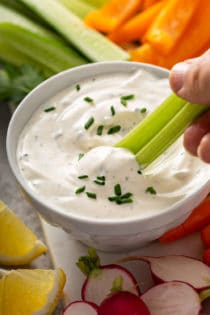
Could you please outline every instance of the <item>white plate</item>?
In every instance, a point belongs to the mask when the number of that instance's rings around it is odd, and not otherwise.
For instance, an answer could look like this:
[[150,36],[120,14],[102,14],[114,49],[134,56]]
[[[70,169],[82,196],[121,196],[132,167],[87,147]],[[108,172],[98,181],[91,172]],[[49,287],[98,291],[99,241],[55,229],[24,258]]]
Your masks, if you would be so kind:
[[[81,299],[81,288],[85,278],[75,265],[79,257],[87,254],[87,247],[76,240],[72,240],[71,236],[59,228],[54,227],[43,221],[42,223],[48,245],[55,267],[62,267],[67,276],[67,281],[64,293],[64,303],[65,305],[75,300]],[[98,252],[101,259],[102,264],[107,264],[115,262],[118,258],[130,255],[141,255],[160,256],[172,254],[180,254],[197,258],[202,258],[203,246],[198,234],[194,234],[179,241],[169,244],[164,245],[157,242],[150,243],[149,245],[136,251],[113,254],[113,253]],[[139,283],[142,292],[151,286],[153,283],[149,269],[145,263],[139,262],[131,262],[124,264],[134,275]],[[205,302],[203,315],[210,315],[210,300]]]

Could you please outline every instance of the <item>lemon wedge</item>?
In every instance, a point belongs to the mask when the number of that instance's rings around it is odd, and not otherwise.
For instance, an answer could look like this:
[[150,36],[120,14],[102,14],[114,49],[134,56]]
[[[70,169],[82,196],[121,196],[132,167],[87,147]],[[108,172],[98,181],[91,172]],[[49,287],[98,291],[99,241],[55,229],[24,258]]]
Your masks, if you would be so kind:
[[63,288],[66,280],[65,275],[62,269],[50,270],[33,269],[35,270],[18,269],[20,270],[4,271],[0,271],[0,314],[5,315],[51,315],[55,309],[62,294]]
[[46,252],[47,249],[45,245],[39,240],[37,238],[30,229],[25,226],[25,225],[7,205],[0,201],[0,264],[14,266],[27,264],[37,257]]

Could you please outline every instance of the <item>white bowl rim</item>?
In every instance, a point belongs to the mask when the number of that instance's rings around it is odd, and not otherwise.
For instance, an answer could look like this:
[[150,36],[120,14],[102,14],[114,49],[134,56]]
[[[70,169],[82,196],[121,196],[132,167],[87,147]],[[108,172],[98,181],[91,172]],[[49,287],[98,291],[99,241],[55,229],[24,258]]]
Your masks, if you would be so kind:
[[[6,145],[7,155],[10,167],[17,181],[23,188],[26,193],[38,204],[45,208],[50,212],[56,214],[60,214],[67,219],[73,220],[79,223],[92,224],[107,226],[110,226],[118,224],[125,225],[134,223],[138,224],[138,222],[144,223],[148,222],[152,219],[153,220],[160,219],[166,215],[171,213],[182,205],[188,203],[192,197],[192,194],[179,201],[175,203],[170,207],[165,209],[165,210],[147,217],[140,217],[136,216],[131,218],[103,219],[78,215],[57,208],[49,205],[45,202],[39,199],[37,195],[33,193],[22,176],[20,172],[18,172],[17,160],[12,158],[10,152],[12,133],[14,127],[16,123],[16,118],[21,110],[25,105],[33,96],[40,88],[50,84],[56,80],[64,76],[70,72],[72,73],[83,70],[85,71],[89,68],[99,67],[128,65],[128,67],[141,69],[140,68],[150,71],[154,74],[155,72],[159,77],[161,73],[164,77],[169,74],[169,70],[155,65],[142,63],[138,62],[120,61],[106,61],[104,62],[99,62],[88,64],[83,65],[65,70],[51,77],[40,84],[27,95],[21,102],[18,106],[13,115],[10,121],[8,128],[6,141]],[[207,180],[199,189],[194,192],[199,195],[205,188],[210,185],[210,180]],[[183,211],[182,215],[185,213]]]

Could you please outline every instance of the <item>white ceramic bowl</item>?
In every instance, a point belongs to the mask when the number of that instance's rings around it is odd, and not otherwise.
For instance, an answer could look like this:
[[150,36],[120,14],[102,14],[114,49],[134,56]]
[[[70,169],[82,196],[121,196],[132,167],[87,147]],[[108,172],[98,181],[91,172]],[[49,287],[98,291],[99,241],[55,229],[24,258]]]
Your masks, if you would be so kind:
[[38,199],[40,198],[32,192],[20,172],[18,166],[16,156],[16,150],[19,137],[22,130],[34,112],[41,104],[55,95],[62,90],[80,81],[97,75],[124,72],[132,73],[136,70],[142,68],[150,72],[160,78],[164,78],[168,76],[168,71],[158,67],[138,63],[124,62],[106,62],[86,65],[65,71],[47,80],[32,91],[22,102],[18,107],[11,120],[8,131],[7,138],[7,152],[10,165],[13,172],[26,197],[38,212],[49,222],[54,225],[59,226],[71,234],[74,239],[80,240],[89,245],[101,250],[112,251],[121,251],[136,248],[156,239],[164,232],[182,222],[189,214],[193,208],[201,202],[210,190],[210,183],[208,180],[191,195],[176,203],[164,212],[154,215],[149,218],[127,218],[127,220],[119,220],[114,222],[108,219],[99,221],[98,219],[88,218],[81,217],[75,213],[75,215],[65,212],[59,211]]

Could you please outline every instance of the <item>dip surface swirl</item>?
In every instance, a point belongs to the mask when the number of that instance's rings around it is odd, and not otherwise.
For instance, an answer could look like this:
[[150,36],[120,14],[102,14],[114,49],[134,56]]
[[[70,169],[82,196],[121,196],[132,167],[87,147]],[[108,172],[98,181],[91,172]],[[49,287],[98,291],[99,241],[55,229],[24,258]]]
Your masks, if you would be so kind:
[[182,139],[180,139],[157,161],[142,173],[134,155],[127,150],[113,147],[116,143],[171,93],[166,79],[159,79],[144,71],[139,71],[132,74],[120,73],[92,78],[85,81],[79,82],[60,93],[41,106],[34,114],[25,127],[20,137],[17,150],[17,159],[20,170],[25,180],[33,193],[45,203],[55,208],[84,217],[114,220],[134,217],[143,218],[165,211],[173,204],[191,194],[207,180],[208,166],[196,158],[190,156],[182,146]]

